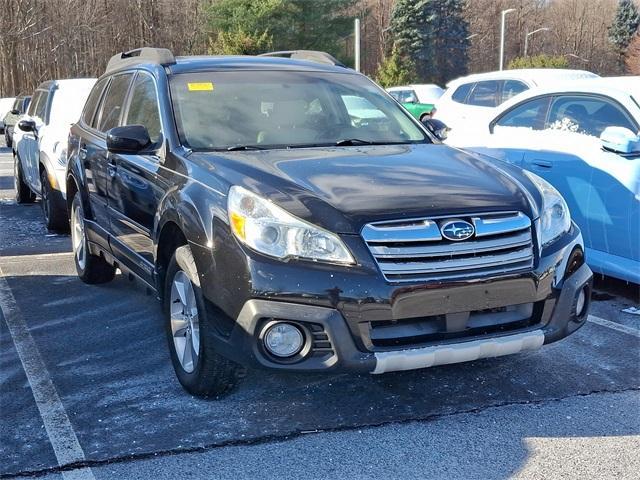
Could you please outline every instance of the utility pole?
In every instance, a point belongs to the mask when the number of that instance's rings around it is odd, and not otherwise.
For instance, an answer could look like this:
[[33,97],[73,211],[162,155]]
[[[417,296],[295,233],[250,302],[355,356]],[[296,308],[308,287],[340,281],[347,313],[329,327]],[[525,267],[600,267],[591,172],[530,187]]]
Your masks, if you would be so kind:
[[501,71],[503,70],[504,62],[504,54],[505,32],[505,18],[508,13],[515,11],[512,7],[511,9],[506,9],[501,12],[501,34],[500,47],[499,70]]
[[355,17],[354,24],[354,50],[355,70],[359,72],[361,67],[361,49],[360,26],[360,19]]

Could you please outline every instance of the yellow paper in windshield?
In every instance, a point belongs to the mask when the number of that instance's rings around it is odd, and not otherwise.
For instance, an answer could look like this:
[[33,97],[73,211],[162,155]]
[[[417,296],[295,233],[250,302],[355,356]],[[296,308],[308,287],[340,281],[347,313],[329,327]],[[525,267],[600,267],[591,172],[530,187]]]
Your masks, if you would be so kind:
[[214,90],[214,86],[212,82],[197,82],[195,83],[189,83],[187,84],[189,92],[190,91],[212,91]]

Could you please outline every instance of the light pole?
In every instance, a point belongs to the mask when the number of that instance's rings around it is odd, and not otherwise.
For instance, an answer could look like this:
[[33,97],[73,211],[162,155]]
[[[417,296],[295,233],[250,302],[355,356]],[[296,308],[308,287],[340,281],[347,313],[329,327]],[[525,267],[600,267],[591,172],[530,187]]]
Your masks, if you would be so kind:
[[360,24],[360,19],[355,17],[354,24],[354,57],[355,69],[358,73],[360,70],[361,57],[361,53]]
[[529,36],[530,36],[541,31],[548,31],[551,29],[546,27],[542,27],[538,29],[531,32],[527,32],[525,36],[524,55],[524,57],[527,57],[528,47],[528,42]]
[[501,11],[501,34],[500,51],[499,70],[501,71],[503,70],[504,56],[505,28],[505,18],[508,13],[515,11],[515,9],[512,8]]

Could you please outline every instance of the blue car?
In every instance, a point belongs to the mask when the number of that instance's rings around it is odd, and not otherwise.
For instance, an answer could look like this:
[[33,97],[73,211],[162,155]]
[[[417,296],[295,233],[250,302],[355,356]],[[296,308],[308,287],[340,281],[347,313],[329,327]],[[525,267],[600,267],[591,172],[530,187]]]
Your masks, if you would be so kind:
[[587,262],[594,272],[640,284],[640,137],[640,77],[619,77],[573,81],[569,84],[533,89],[519,95],[504,104],[474,130],[452,131],[449,136],[448,144],[468,149],[517,165],[536,174],[551,183],[565,198],[574,220],[581,227],[586,247]]

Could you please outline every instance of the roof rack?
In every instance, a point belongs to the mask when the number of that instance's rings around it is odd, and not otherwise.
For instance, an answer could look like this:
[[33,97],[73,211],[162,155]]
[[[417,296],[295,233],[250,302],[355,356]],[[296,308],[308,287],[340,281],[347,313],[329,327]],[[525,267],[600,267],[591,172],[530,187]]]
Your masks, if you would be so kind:
[[301,60],[305,60],[323,64],[327,64],[335,66],[346,67],[344,64],[331,55],[323,51],[305,50],[291,50],[287,51],[280,51],[264,53],[257,56],[272,57],[282,57]]
[[142,47],[113,55],[110,59],[106,68],[106,72],[111,71],[129,66],[142,63],[156,63],[164,66],[175,64],[176,62],[174,55],[170,50],[163,48]]

